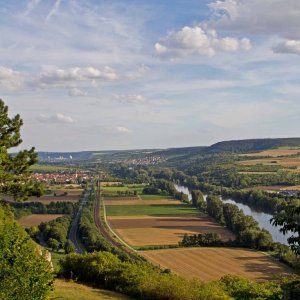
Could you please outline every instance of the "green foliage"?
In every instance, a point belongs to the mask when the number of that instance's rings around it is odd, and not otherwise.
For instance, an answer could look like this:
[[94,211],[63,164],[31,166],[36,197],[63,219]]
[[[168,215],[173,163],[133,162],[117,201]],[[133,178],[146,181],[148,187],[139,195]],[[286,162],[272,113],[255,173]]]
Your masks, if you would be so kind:
[[179,244],[180,245],[184,247],[206,247],[223,246],[225,243],[222,242],[221,237],[218,233],[206,233],[202,234],[198,234],[190,235],[185,234],[182,240]]
[[132,296],[137,299],[158,299],[156,300],[165,299],[182,300],[203,299],[212,300],[231,299],[224,292],[218,283],[210,284],[205,284],[196,280],[187,280],[168,272],[164,272],[147,263],[143,263],[121,262],[117,257],[110,253],[104,252],[96,252],[84,255],[71,254],[61,261],[61,267],[62,275],[68,278],[71,276],[81,281],[90,283],[110,289]]
[[252,300],[256,299],[259,300],[281,300],[283,292],[280,284],[273,282],[258,283],[252,282],[246,279],[235,276],[228,275],[221,278],[220,282],[223,286],[224,290],[232,297],[235,299]]
[[300,254],[300,235],[299,237],[300,229],[299,223],[300,215],[300,205],[299,200],[293,200],[288,203],[283,204],[279,212],[273,217],[272,221],[273,225],[277,226],[281,226],[280,231],[286,234],[290,232],[293,234],[288,238],[288,242],[292,250],[296,255]]
[[0,194],[12,194],[16,200],[22,200],[26,199],[31,195],[41,196],[42,191],[40,185],[31,180],[30,175],[29,167],[37,162],[37,155],[34,148],[27,150],[20,151],[15,156],[8,153],[9,149],[13,148],[21,144],[22,140],[21,141],[20,130],[23,122],[19,115],[9,119],[8,112],[8,108],[0,98],[0,183],[1,181],[0,190]]
[[69,229],[71,222],[71,217],[69,216],[63,216],[51,221],[47,223],[40,223],[39,228],[41,233],[44,237],[46,242],[49,246],[51,248],[56,251],[63,249],[67,241],[67,238]]
[[53,278],[51,271],[50,265],[39,252],[41,252],[41,248],[32,242],[26,233],[13,219],[12,214],[7,206],[3,204],[0,207],[0,299],[12,300],[17,299],[27,300],[36,299],[44,299],[50,290]]
[[192,196],[192,201],[193,205],[201,211],[205,212],[207,208],[207,205],[203,195],[201,191],[199,190],[192,190],[191,194]]
[[75,246],[72,241],[68,239],[64,246],[65,253],[67,254],[75,252],[76,249]]

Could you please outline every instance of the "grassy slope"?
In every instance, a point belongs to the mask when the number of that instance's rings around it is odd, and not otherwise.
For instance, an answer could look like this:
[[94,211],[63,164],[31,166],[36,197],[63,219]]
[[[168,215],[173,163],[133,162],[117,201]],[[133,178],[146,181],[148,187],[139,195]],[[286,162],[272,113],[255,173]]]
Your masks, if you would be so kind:
[[60,280],[56,279],[54,284],[55,288],[53,292],[51,292],[50,299],[53,300],[111,300],[120,299],[120,300],[131,299],[118,293],[106,290],[92,288],[88,286],[68,281]]
[[190,205],[186,204],[171,204],[173,205],[167,204],[169,205],[140,205],[136,206],[128,205],[112,205],[106,206],[106,214],[109,216],[133,216],[154,215],[168,215],[172,216],[181,215],[198,215],[199,211]]

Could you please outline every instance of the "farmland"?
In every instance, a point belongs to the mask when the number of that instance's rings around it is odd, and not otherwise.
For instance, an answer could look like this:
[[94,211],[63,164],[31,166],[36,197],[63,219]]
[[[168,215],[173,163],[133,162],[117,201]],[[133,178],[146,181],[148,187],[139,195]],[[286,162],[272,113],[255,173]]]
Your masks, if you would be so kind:
[[25,227],[36,226],[43,222],[48,222],[64,215],[60,214],[32,214],[24,217],[23,217],[20,219],[18,221],[19,224]]
[[213,232],[219,233],[224,241],[231,239],[234,239],[234,235],[225,228],[216,223],[213,219],[207,216],[173,216],[156,217],[152,216],[130,217],[120,216],[112,217],[108,217],[109,224],[115,231],[119,235],[128,243],[133,246],[154,245],[175,245],[182,240],[184,233],[191,234]]
[[254,153],[242,154],[240,155],[243,156],[267,156],[274,157],[287,156],[300,154],[300,147],[281,147],[274,149],[270,149],[263,151]]
[[195,208],[188,204],[159,204],[155,205],[110,205],[106,207],[107,216],[147,216],[151,215],[157,216],[161,215],[161,216],[165,215],[166,216],[173,215],[177,216],[178,215],[198,215],[199,213]]
[[177,245],[182,239],[185,233],[190,234],[213,232],[219,233],[224,241],[236,238],[228,230],[218,224],[211,218],[201,213],[191,205],[171,198],[170,196],[156,195],[139,195],[138,198],[125,198],[121,197],[115,198],[104,198],[106,210],[107,219],[110,225],[117,234],[129,244],[136,247],[145,246],[170,245]]
[[53,189],[49,191],[49,193],[44,195],[40,197],[30,197],[28,201],[35,202],[40,202],[46,205],[52,202],[70,202],[74,203],[78,202],[82,194],[83,190],[83,189],[74,188],[72,189],[60,188],[62,189]]
[[143,256],[153,263],[162,267],[163,268],[167,268],[184,277],[191,278],[196,277],[204,281],[216,280],[227,274],[242,276],[249,279],[259,281],[263,281],[275,279],[278,275],[282,274],[287,275],[291,273],[291,270],[283,265],[273,260],[268,256],[261,252],[246,249],[234,248],[187,248],[183,249],[169,249],[149,251],[144,251],[138,252]]

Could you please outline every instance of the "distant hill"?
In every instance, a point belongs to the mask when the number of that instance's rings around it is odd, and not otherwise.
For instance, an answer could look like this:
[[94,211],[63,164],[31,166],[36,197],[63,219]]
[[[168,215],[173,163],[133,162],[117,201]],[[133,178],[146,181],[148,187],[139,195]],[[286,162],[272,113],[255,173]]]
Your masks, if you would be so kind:
[[285,146],[289,146],[291,147],[296,146],[300,146],[300,138],[271,138],[267,139],[256,139],[236,140],[219,142],[212,145],[203,151],[207,153],[224,152],[232,152],[237,153],[254,152],[274,148]]
[[201,154],[220,153],[224,152],[239,153],[255,152],[278,147],[287,146],[293,147],[294,146],[300,146],[300,138],[271,138],[267,139],[257,139],[235,140],[218,142],[210,146],[180,147],[182,148],[154,149],[123,150],[99,151],[64,152],[38,152],[39,160],[41,161],[88,160],[94,160],[98,158],[111,159],[117,159],[139,158],[149,156],[163,156],[166,158],[171,158],[175,159],[181,157],[190,157]]

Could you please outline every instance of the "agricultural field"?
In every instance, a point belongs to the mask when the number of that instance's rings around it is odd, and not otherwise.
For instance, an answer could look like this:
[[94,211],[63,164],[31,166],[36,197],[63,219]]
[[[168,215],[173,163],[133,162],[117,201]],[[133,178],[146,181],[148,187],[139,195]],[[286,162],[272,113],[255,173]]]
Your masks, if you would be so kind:
[[116,234],[129,244],[136,247],[144,246],[167,245],[177,245],[182,239],[185,233],[190,234],[213,232],[219,233],[224,241],[235,238],[233,234],[225,228],[221,226],[212,219],[206,215],[201,214],[196,208],[189,204],[183,203],[178,200],[157,198],[152,199],[149,196],[148,200],[137,199],[105,198],[104,202],[105,204],[107,219],[109,224]]
[[167,195],[155,195],[145,194],[141,194],[143,195],[139,195],[142,200],[155,200],[168,199],[172,199],[172,197]]
[[263,151],[255,153],[252,153],[242,154],[239,156],[267,156],[274,157],[287,156],[300,154],[300,147],[281,147],[274,149],[270,149]]
[[25,216],[19,219],[18,222],[18,223],[24,227],[38,226],[40,223],[44,222],[48,222],[60,217],[64,216],[61,214],[30,214],[32,215]]
[[30,170],[36,172],[42,172],[40,171],[47,172],[66,171],[68,171],[70,170],[70,167],[65,166],[49,165],[42,165],[36,164],[32,166],[31,165]]
[[83,189],[79,188],[65,189],[67,188],[62,188],[60,189],[52,189],[46,194],[40,197],[30,197],[28,201],[34,202],[38,202],[42,203],[46,205],[52,202],[70,202],[75,203],[79,201],[83,192]]
[[110,205],[106,206],[106,212],[107,216],[168,216],[172,215],[176,216],[185,215],[190,215],[192,216],[199,215],[199,211],[190,205],[188,204],[157,204],[155,205]]
[[54,282],[54,291],[51,292],[50,297],[51,300],[121,300],[132,299],[124,295],[114,292],[106,290],[101,289],[93,288],[89,286],[81,284],[75,282],[56,279]]
[[112,185],[106,181],[105,185],[101,184],[101,190],[103,195],[107,197],[114,197],[133,196],[142,194],[143,190],[146,185],[144,184],[128,184],[124,185],[118,184],[120,185],[112,184]]
[[217,223],[211,218],[207,216],[173,216],[158,216],[157,217],[151,216],[126,216],[116,216],[107,218],[110,225],[118,235],[128,243],[133,246],[167,245],[177,245],[182,239],[185,233],[190,234],[195,234],[213,232],[219,233],[224,241],[235,238],[231,232]]
[[251,280],[260,281],[273,280],[280,275],[284,275],[288,276],[292,273],[291,269],[280,263],[274,260],[269,256],[261,252],[246,249],[236,248],[182,248],[180,249],[168,249],[148,251],[140,251],[139,253],[154,264],[164,268],[170,269],[177,274],[187,278],[191,278],[195,277],[205,281],[217,280],[226,274],[230,274],[244,277]]

